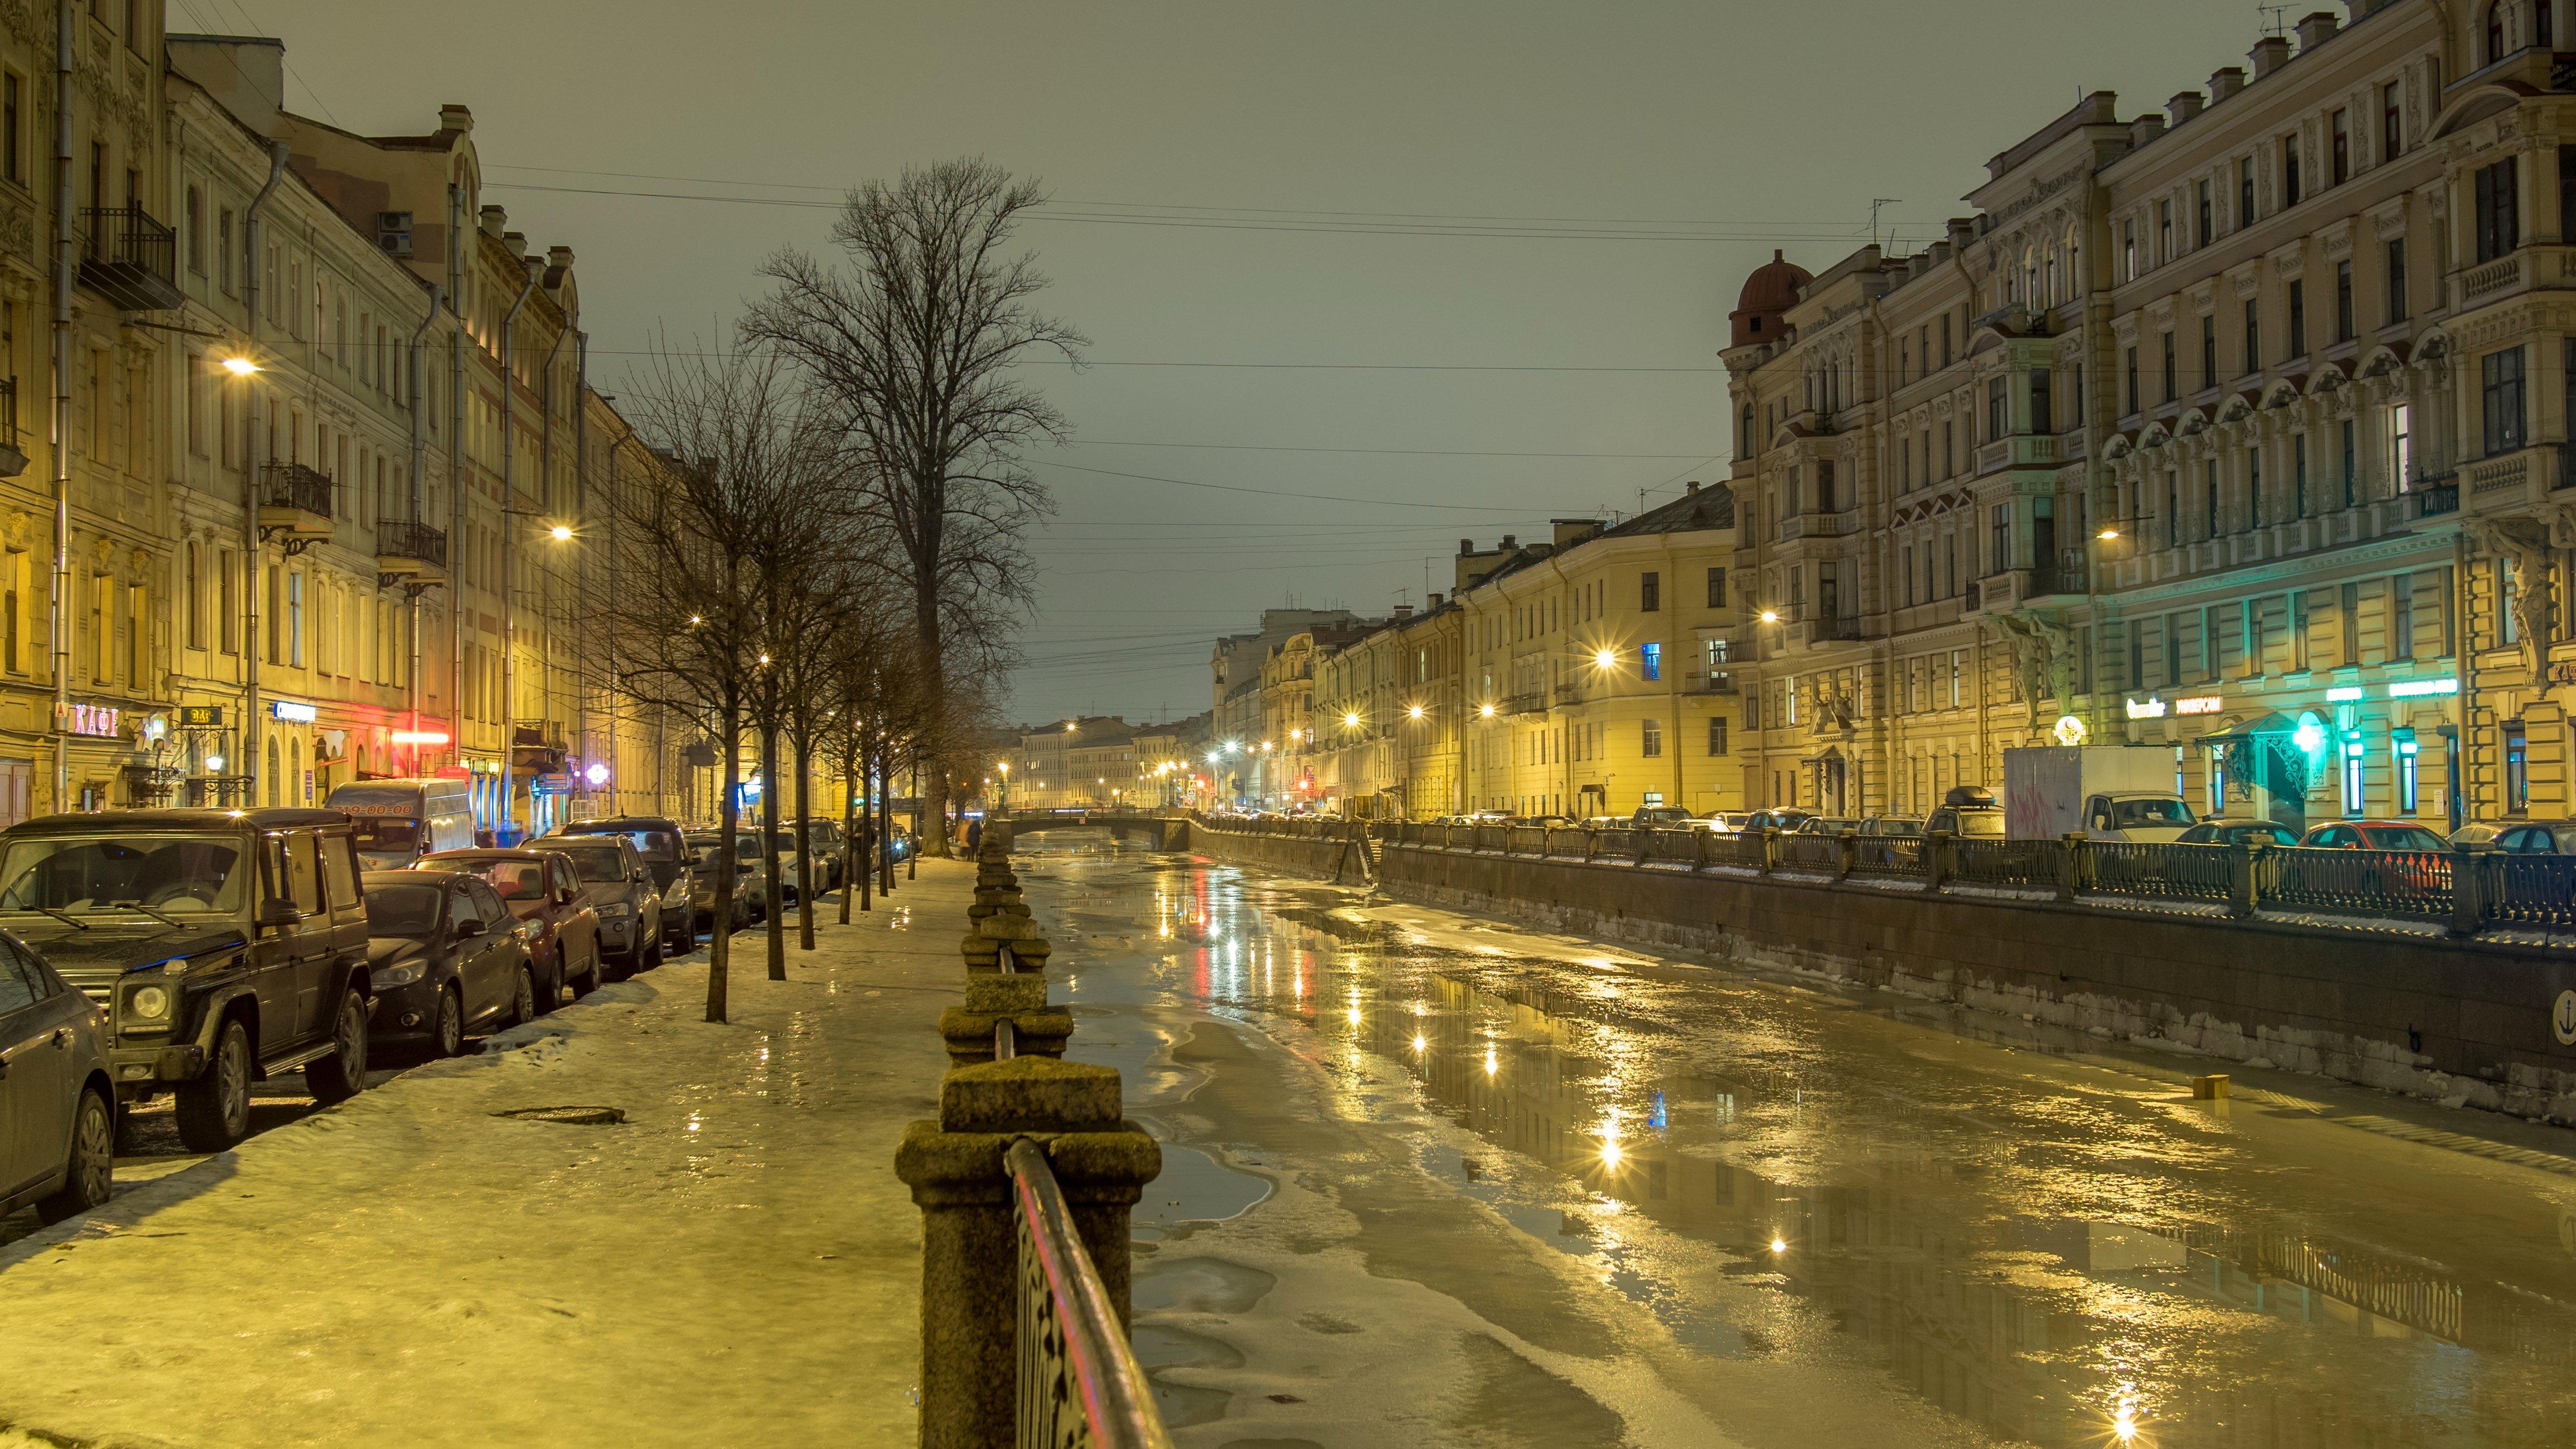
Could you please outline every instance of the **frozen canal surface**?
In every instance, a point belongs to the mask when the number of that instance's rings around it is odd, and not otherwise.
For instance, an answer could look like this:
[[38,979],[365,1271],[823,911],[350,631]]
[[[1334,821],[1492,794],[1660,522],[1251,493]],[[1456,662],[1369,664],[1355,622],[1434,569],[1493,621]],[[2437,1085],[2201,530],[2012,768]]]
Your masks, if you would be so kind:
[[1181,1445],[2570,1445],[2576,1436],[2576,1142],[2563,1131],[2242,1067],[2229,1103],[2190,1101],[2191,1059],[1972,1019],[1888,995],[1838,993],[1689,956],[1653,957],[1204,860],[1113,851],[1069,835],[1036,837],[1016,862],[1080,1023],[1072,1054],[1124,1069],[1130,1113],[1166,1141],[1165,1173],[1137,1210],[1136,1335]]

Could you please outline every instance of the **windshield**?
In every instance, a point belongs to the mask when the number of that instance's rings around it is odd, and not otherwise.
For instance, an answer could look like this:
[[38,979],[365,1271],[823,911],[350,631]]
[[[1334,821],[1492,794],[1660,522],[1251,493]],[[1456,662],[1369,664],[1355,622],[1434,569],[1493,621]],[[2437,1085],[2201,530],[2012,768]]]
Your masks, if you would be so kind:
[[479,876],[488,882],[504,901],[537,901],[545,897],[546,866],[543,862],[500,858],[481,859],[454,859],[434,861],[435,868]]
[[2434,833],[2420,826],[2370,828],[2362,832],[2368,847],[2386,850],[2441,850],[2446,848],[2445,843]]
[[602,845],[549,845],[548,849],[564,855],[573,863],[577,879],[586,882],[620,881],[625,879],[625,865],[621,853],[614,844]]
[[1889,836],[1920,836],[1923,832],[1923,824],[1920,820],[1897,818],[1884,818],[1878,824],[1878,834]]
[[635,830],[621,833],[647,861],[676,861],[679,857],[678,838],[666,831]]
[[239,841],[229,837],[184,837],[161,835],[108,836],[85,834],[66,837],[23,838],[11,841],[0,861],[0,910],[52,910],[74,913],[111,910],[128,903],[168,913],[232,913],[245,906],[248,889]]
[[2004,812],[1997,810],[1963,810],[1958,813],[1958,834],[1965,837],[2000,838],[2007,834]]
[[781,830],[772,832],[778,850],[784,853],[793,853],[796,849],[796,838],[793,832]]
[[352,817],[353,839],[357,850],[363,853],[413,853],[419,848],[421,827],[420,822],[411,819],[362,815]]
[[372,887],[365,892],[369,934],[373,937],[403,937],[424,939],[432,934],[438,924],[443,888],[439,886],[402,884]]
[[2187,827],[2195,823],[2195,817],[2187,805],[2178,799],[2133,799],[2112,801],[2111,806],[2112,819],[2115,828]]
[[[688,842],[694,863],[703,866],[712,866],[717,863],[717,837],[703,837],[691,837]],[[745,835],[737,838],[737,859],[743,861],[757,861],[762,857],[757,837]]]

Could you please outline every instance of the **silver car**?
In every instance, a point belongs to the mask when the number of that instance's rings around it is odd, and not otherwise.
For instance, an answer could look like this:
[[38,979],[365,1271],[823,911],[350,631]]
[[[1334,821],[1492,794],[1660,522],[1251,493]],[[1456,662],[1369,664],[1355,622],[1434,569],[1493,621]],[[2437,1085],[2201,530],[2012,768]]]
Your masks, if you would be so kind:
[[46,1223],[59,1222],[106,1202],[111,1193],[115,1129],[114,1092],[105,1046],[103,1010],[14,937],[0,934],[0,1218],[33,1203]]

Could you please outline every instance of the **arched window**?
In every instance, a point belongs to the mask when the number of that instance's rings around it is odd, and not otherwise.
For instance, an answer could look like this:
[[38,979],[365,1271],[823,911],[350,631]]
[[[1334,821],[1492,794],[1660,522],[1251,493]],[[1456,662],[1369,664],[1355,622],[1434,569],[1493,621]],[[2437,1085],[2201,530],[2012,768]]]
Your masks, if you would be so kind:
[[2502,2],[2498,0],[2487,9],[2485,26],[2486,40],[2485,62],[2492,64],[2505,56],[2505,20]]
[[2060,282],[2058,250],[2052,242],[2045,253],[2045,304],[2053,307],[2060,299]]
[[274,807],[281,803],[279,777],[279,754],[276,740],[272,738],[266,742],[267,804]]

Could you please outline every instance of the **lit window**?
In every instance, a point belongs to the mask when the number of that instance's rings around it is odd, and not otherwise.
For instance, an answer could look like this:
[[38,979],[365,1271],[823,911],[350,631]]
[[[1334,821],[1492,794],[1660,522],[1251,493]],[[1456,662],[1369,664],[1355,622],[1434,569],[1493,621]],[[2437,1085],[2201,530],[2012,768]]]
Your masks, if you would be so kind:
[[1661,643],[1647,643],[1641,646],[1641,677],[1645,680],[1652,681],[1660,679]]

